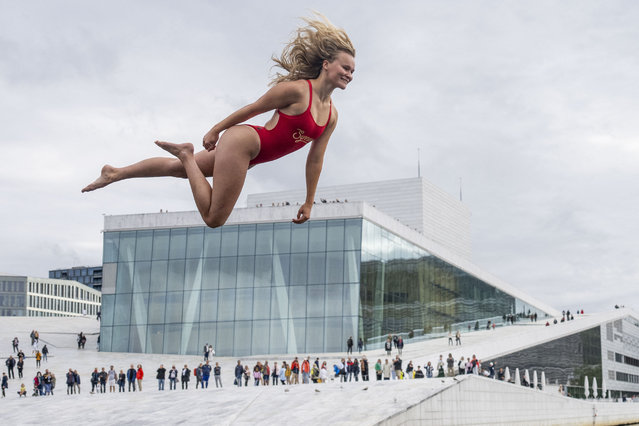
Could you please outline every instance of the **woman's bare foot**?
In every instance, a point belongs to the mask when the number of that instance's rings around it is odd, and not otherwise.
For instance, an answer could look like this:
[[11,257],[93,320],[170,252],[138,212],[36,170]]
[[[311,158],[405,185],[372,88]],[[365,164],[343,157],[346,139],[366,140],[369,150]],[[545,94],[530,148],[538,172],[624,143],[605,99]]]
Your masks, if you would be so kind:
[[115,181],[115,175],[116,169],[110,165],[106,165],[102,168],[100,177],[86,187],[82,189],[81,193],[92,191],[106,186]]
[[185,157],[190,155],[191,157],[194,153],[194,146],[190,143],[177,144],[168,142],[159,141],[155,141],[155,144],[181,160]]

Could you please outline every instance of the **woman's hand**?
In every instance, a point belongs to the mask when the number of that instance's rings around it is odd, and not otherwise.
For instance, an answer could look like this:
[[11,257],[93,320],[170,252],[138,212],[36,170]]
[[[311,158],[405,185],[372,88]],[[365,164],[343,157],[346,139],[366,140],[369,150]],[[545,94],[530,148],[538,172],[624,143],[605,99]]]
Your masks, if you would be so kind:
[[219,132],[214,128],[213,128],[208,132],[206,133],[203,139],[203,144],[204,148],[208,151],[212,151],[216,148],[216,144],[219,138]]
[[297,213],[297,217],[292,219],[293,222],[297,224],[301,224],[305,222],[309,219],[310,219],[310,213],[312,208],[312,204],[310,203],[304,203],[300,208]]

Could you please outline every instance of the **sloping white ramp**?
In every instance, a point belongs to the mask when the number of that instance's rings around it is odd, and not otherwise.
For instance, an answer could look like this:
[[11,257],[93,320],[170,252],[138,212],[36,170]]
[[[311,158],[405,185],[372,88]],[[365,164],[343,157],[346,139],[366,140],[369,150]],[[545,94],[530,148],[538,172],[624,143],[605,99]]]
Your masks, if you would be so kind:
[[381,426],[392,425],[520,425],[559,425],[563,426],[574,425],[614,425],[639,423],[639,404],[629,403],[599,402],[579,400],[477,376],[463,376],[455,385],[445,387],[416,404],[400,412],[395,413],[377,424]]

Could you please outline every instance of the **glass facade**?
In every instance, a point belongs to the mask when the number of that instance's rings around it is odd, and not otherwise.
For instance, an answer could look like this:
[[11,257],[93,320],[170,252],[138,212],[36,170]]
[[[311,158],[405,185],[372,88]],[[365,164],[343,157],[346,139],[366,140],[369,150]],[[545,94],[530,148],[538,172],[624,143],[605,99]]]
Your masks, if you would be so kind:
[[195,354],[207,343],[214,345],[217,354],[227,356],[259,354],[331,352],[344,350],[347,337],[362,337],[369,348],[380,345],[388,333],[403,334],[408,338],[425,338],[471,322],[501,321],[502,315],[533,308],[453,266],[365,219],[314,220],[298,226],[290,222],[228,225],[215,229],[200,227],[111,231],[104,234],[104,269],[116,271],[114,294],[103,293],[101,350],[108,351]]
[[200,227],[110,232],[104,234],[104,265],[116,264],[115,294],[103,294],[101,333],[101,350],[110,351],[198,354],[205,343],[213,344],[218,355],[238,355],[272,353],[292,353],[342,350],[346,339],[357,334],[362,219],[337,219],[325,221],[314,221],[301,225],[278,223],[229,225],[215,229]]
[[52,270],[49,271],[49,278],[72,280],[82,283],[96,290],[101,291],[102,281],[102,266],[97,266],[93,267],[78,267],[62,269]]
[[[517,367],[522,373],[526,369],[530,370],[545,371],[547,383],[560,384],[568,384],[571,396],[578,397],[584,397],[583,383],[586,376],[591,380],[595,376],[600,385],[602,381],[602,362],[601,327],[597,326],[593,328],[526,349],[492,360],[498,369],[508,367],[512,374]],[[484,360],[484,364],[488,361]]]
[[18,277],[10,277],[0,277],[0,316],[24,316],[26,313],[26,279]]

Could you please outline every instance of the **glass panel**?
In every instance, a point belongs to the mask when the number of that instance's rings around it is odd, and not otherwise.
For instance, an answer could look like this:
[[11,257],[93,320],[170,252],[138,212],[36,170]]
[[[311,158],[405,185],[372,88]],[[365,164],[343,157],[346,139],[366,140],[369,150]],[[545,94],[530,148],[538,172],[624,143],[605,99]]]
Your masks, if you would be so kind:
[[237,289],[236,293],[235,306],[235,320],[250,320],[252,315],[253,301],[253,288],[243,288],[241,289]]
[[166,291],[167,283],[167,277],[168,261],[153,261],[151,267],[151,279],[150,290],[154,292],[161,292]]
[[103,242],[103,263],[110,263],[117,262],[118,258],[119,248],[119,232],[105,232]]
[[326,316],[330,317],[333,316],[342,316],[343,292],[343,285],[326,285],[326,299],[325,308]]
[[345,222],[345,233],[344,250],[359,250],[361,246],[362,219],[347,219]]
[[[115,310],[113,322],[114,325],[129,325],[130,321],[132,293],[120,294],[119,292],[116,296]],[[128,349],[128,342],[127,347]]]
[[344,247],[344,220],[328,220],[327,223],[327,242],[326,251],[342,251]]
[[273,257],[273,270],[272,281],[273,285],[277,286],[281,286],[288,285],[289,282],[290,256],[289,254],[275,254]]
[[307,253],[300,253],[291,255],[290,276],[290,285],[294,286],[307,284],[307,270],[308,272],[307,263]]
[[129,328],[131,328],[128,325],[124,326],[114,326],[112,330],[112,352],[128,352],[129,346]]
[[132,292],[133,269],[134,263],[132,262],[119,262],[117,268],[116,293],[128,293]]
[[270,345],[269,353],[276,354],[282,354],[286,353],[287,345],[286,346],[287,338],[287,320],[284,319],[280,320],[270,320],[270,326],[269,347]]
[[166,294],[167,293],[161,292],[163,293],[149,293],[149,307],[148,311],[149,313],[148,320],[149,324],[163,324],[165,320]]
[[327,281],[325,280],[326,264],[326,252],[320,252],[318,253],[309,253],[308,270],[308,284],[323,284]]
[[288,287],[289,293],[289,311],[290,313],[289,318],[302,318],[306,316],[306,286],[294,286]]
[[183,314],[182,323],[193,323],[198,321],[200,316],[200,291],[185,291],[183,294]]
[[218,289],[220,270],[220,258],[204,258],[204,265],[202,275],[202,289]]
[[[202,355],[204,346],[209,344],[216,345],[217,323],[213,322],[203,322],[199,324],[199,341],[196,353]],[[219,348],[215,346],[216,354],[219,355]]]
[[354,283],[359,282],[360,278],[360,251],[345,251],[344,254],[344,282]]
[[182,325],[180,324],[165,324],[165,334],[163,352],[165,354],[178,354],[180,348]]
[[309,252],[322,252],[326,251],[326,221],[311,221],[309,228]]
[[135,261],[151,260],[152,251],[153,235],[153,230],[145,230],[143,231],[138,231],[136,236],[137,240],[135,252]]
[[[253,308],[252,319],[257,320],[262,320],[270,318],[271,292],[271,287],[265,288],[255,288],[253,295]],[[263,353],[261,352],[255,352],[258,353]]]
[[306,253],[308,250],[308,234],[309,222],[303,223],[305,224],[296,225],[292,228],[291,239],[291,253]]
[[343,269],[345,260],[344,259],[344,252],[340,251],[327,252],[326,267],[326,283],[342,283],[344,278],[344,273]]
[[221,251],[221,256],[236,256],[238,248],[238,227],[239,226],[235,225],[222,226]]
[[207,228],[205,229],[204,246],[204,257],[219,257],[221,253],[220,251],[221,233],[220,227],[215,229]]
[[[324,319],[325,326],[324,331],[324,352],[339,352],[346,351],[346,341],[341,341],[342,331],[342,317],[328,317]],[[369,369],[375,366],[369,364]],[[368,361],[370,363],[372,359]]]
[[131,322],[132,325],[137,324],[147,324],[148,317],[149,293],[134,293],[132,297]]
[[187,238],[186,257],[190,259],[198,258],[202,257],[203,252],[204,236],[204,227],[199,227],[197,228],[189,228],[187,232]]
[[155,230],[153,236],[153,247],[152,260],[164,260],[168,259],[169,249],[169,229],[163,230]]
[[225,290],[219,290],[218,295],[218,321],[234,321],[235,295],[235,289],[227,289]]
[[181,354],[195,355],[199,355],[199,332],[199,323],[187,323],[182,325],[182,339],[180,351]]
[[135,256],[135,231],[120,232],[119,251],[118,261],[122,262],[130,262],[134,260]]
[[291,237],[291,224],[287,223],[274,223],[274,244],[273,249],[274,253],[290,253]]
[[305,352],[305,344],[306,330],[305,325],[306,321],[303,317],[299,319],[288,319],[288,338],[287,353],[296,353]]
[[270,321],[252,321],[252,337],[251,354],[269,354],[269,337]]
[[235,321],[234,340],[234,348],[233,355],[237,356],[248,355],[251,353],[251,331],[252,321]]
[[[166,292],[166,323],[180,323],[182,320],[182,312],[183,296],[183,292]],[[177,345],[179,342],[173,342]]]
[[217,296],[218,290],[203,290],[201,294],[200,321],[217,321],[217,307],[218,303]]
[[170,246],[169,259],[184,259],[186,254],[186,229],[182,228],[177,228],[171,229],[170,236]]
[[272,256],[268,255],[261,256],[255,256],[255,271],[254,276],[255,280],[254,285],[256,287],[270,287],[272,279],[272,270],[273,260]]
[[236,288],[237,266],[237,257],[223,257],[220,261],[220,277],[219,288]]
[[168,291],[180,291],[184,289],[185,260],[170,260],[168,264]]
[[134,268],[133,287],[133,292],[139,293],[140,292],[148,292],[150,287],[151,275],[151,262],[147,261],[137,262],[136,260]]
[[266,224],[257,224],[256,243],[256,255],[268,255],[272,254],[273,250],[273,224],[268,223]]
[[217,339],[215,348],[217,356],[229,356],[234,355],[232,350],[234,341],[234,322],[218,322],[217,325]]
[[143,324],[144,325],[132,325],[130,328],[130,335],[128,352],[143,353],[145,349],[147,325]]
[[112,326],[113,324],[114,309],[115,295],[102,295],[101,316],[101,328],[104,328],[104,326]]
[[255,255],[255,245],[256,227],[253,223],[249,225],[240,225],[239,228],[238,251],[238,255]]
[[239,256],[237,262],[237,288],[246,287],[253,287],[253,283],[255,268],[254,264],[255,260],[254,256]]
[[324,336],[324,318],[308,318],[306,322],[306,352],[323,352],[323,340],[322,336]]
[[358,315],[359,293],[359,284],[353,284],[351,285],[344,285],[344,294],[343,315]]
[[100,351],[107,352],[111,352],[112,334],[112,327],[107,327],[102,325],[100,329]]
[[324,317],[324,310],[325,286],[321,285],[315,285],[313,286],[308,286],[307,307],[307,317]]
[[164,323],[160,325],[149,325],[147,329],[146,353],[162,353],[163,351]]
[[203,259],[199,258],[197,259],[187,259],[186,262],[184,284],[184,291],[196,290],[200,290],[202,286],[202,273]]
[[[288,317],[288,287],[273,287],[271,295],[271,318],[276,319],[282,319]],[[341,308],[340,313],[341,315]]]

